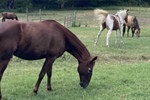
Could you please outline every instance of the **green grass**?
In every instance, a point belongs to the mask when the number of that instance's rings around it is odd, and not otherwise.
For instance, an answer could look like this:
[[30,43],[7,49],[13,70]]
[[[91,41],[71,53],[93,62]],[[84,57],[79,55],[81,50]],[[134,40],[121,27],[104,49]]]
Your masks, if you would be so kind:
[[[57,59],[53,66],[52,87],[53,91],[49,92],[46,88],[46,76],[41,83],[38,94],[36,95],[33,94],[33,88],[36,82],[44,60],[34,61],[27,61],[19,59],[14,57],[11,61],[3,76],[1,83],[2,88],[2,92],[4,99],[11,100],[149,100],[150,98],[150,55],[150,26],[147,21],[147,23],[141,25],[142,29],[141,36],[140,38],[124,37],[123,39],[125,43],[123,46],[120,42],[119,33],[118,36],[118,42],[119,43],[115,44],[114,37],[114,32],[112,32],[110,39],[110,47],[108,48],[105,46],[107,29],[104,31],[100,37],[97,46],[94,46],[95,39],[97,34],[99,30],[99,27],[75,27],[69,28],[72,32],[76,34],[79,38],[86,46],[92,55],[95,56],[97,55],[99,57],[96,63],[91,81],[88,87],[84,91],[79,85],[79,79],[77,71],[77,66],[78,64],[76,59],[66,52],[61,58]],[[145,16],[147,19],[149,15]]]

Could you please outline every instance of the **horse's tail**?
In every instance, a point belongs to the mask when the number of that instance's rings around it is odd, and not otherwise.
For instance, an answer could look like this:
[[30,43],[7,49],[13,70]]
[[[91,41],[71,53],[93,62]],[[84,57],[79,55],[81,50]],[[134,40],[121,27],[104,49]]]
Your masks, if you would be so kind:
[[100,9],[96,9],[94,10],[94,14],[98,19],[98,21],[99,19],[101,24],[105,22],[106,20],[106,18],[108,14],[108,12],[104,10]]

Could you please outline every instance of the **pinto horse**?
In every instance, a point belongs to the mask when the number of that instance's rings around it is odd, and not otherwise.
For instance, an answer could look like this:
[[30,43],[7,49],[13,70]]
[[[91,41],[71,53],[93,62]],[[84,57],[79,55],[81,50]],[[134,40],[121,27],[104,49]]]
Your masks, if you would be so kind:
[[6,19],[10,19],[15,20],[13,19],[18,20],[18,18],[15,13],[11,12],[3,12],[1,13],[2,17],[2,22],[6,21],[4,20]]
[[128,29],[127,30],[127,37],[129,37],[129,31],[131,27],[132,32],[132,36],[133,38],[135,33],[138,38],[140,35],[140,30],[137,18],[135,17],[137,16],[134,16],[128,15],[126,20],[125,21],[123,31],[123,36],[124,36],[126,28],[126,25]]
[[106,11],[101,9],[96,9],[95,11],[94,9],[94,13],[97,18],[98,16],[98,18],[100,21],[100,29],[97,36],[95,43],[95,45],[97,45],[98,39],[100,36],[100,35],[105,28],[109,29],[108,30],[106,41],[106,46],[110,47],[109,46],[109,38],[111,34],[112,31],[115,30],[115,43],[117,43],[116,37],[118,28],[120,31],[121,42],[123,43],[122,36],[123,27],[123,23],[128,14],[128,12],[127,14],[128,10],[122,10],[118,11],[115,15],[110,14]]
[[[79,74],[80,82],[80,86],[84,88],[86,88],[90,82],[93,70],[93,67],[97,58],[97,55],[96,57],[92,57],[87,49],[83,43],[78,39],[76,35],[75,35],[70,31],[66,28],[57,22],[53,20],[44,20],[46,21],[36,22],[26,22],[12,21],[8,21],[1,23],[0,24],[0,81],[2,78],[3,72],[4,72],[9,62],[13,55],[26,60],[36,60],[45,58],[45,61],[42,68],[37,81],[33,90],[34,93],[37,94],[40,84],[45,74],[47,73],[47,90],[52,90],[51,84],[52,66],[55,60],[59,57],[66,51],[70,53],[72,55],[78,60],[78,64],[79,64],[77,69]],[[0,93],[0,97],[2,98],[1,91]]]

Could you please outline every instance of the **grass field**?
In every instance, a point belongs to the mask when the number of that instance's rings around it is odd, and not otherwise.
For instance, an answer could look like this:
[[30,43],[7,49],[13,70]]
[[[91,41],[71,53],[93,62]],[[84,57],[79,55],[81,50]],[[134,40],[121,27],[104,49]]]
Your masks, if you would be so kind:
[[[93,27],[99,24],[93,24],[92,27],[71,27],[69,29],[78,36],[80,40],[84,43],[90,52],[94,56],[98,55],[98,59],[95,66],[94,71],[90,84],[88,88],[84,90],[79,85],[79,79],[77,71],[77,63],[76,59],[71,56],[70,54],[66,53],[54,63],[53,70],[52,83],[53,91],[49,93],[46,89],[46,76],[43,80],[40,86],[38,94],[35,96],[32,92],[32,90],[38,77],[42,65],[45,60],[33,61],[27,61],[14,57],[10,63],[3,76],[1,83],[2,88],[2,92],[4,99],[11,100],[149,100],[150,98],[150,27],[149,22],[150,15],[146,9],[146,11],[141,8],[141,14],[135,10],[140,8],[129,8],[132,9],[131,14],[134,14],[138,16],[139,21],[141,28],[141,38],[135,38],[137,37],[132,38],[130,33],[130,37],[124,37],[123,39],[125,43],[123,46],[121,43],[118,35],[118,43],[115,45],[114,36],[113,32],[110,38],[110,46],[108,49],[105,45],[106,39],[106,34],[107,30],[104,31],[99,39],[97,46],[94,46],[95,39],[97,34],[99,30],[99,27]],[[88,14],[92,11],[90,9],[89,13],[86,9],[86,11],[81,11],[81,13]],[[89,23],[96,20],[91,19]],[[108,10],[111,12],[116,12],[114,11]]]

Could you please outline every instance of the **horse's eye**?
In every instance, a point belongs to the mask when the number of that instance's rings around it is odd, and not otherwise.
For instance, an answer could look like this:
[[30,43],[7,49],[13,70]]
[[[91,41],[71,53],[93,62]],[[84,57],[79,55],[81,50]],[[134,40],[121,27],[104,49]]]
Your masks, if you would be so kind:
[[92,74],[92,69],[90,68],[88,68],[88,74]]

